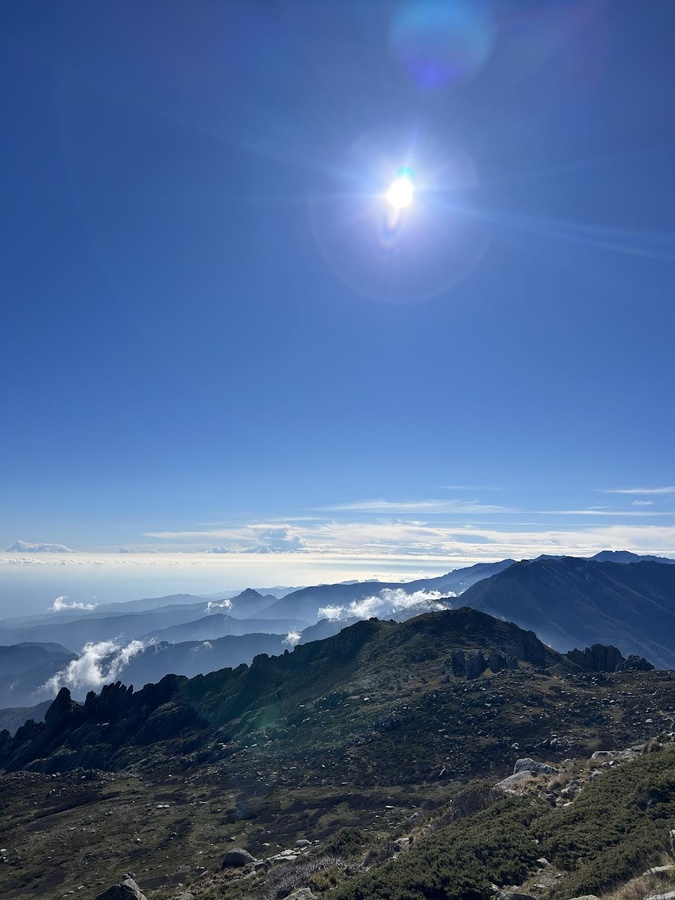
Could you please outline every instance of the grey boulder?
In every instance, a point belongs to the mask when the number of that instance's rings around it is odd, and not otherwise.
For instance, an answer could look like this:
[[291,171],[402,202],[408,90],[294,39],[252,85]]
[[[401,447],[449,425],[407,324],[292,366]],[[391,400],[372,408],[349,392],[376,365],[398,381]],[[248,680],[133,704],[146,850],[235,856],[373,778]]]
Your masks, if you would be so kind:
[[255,862],[255,858],[246,850],[239,848],[233,848],[226,853],[222,862],[222,868],[232,868],[245,866],[251,863]]
[[123,880],[105,890],[96,897],[95,900],[146,900],[145,896],[141,891],[135,880],[130,877],[125,877]]
[[541,762],[536,761],[531,758],[522,758],[517,760],[514,766],[514,775],[524,771],[533,774],[557,774],[557,770],[553,767]]

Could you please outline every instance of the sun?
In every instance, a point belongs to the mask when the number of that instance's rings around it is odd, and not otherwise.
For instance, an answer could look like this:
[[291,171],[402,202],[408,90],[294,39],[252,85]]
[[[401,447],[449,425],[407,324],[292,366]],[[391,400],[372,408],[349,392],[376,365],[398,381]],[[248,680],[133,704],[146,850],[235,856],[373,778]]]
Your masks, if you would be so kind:
[[398,176],[391,184],[386,194],[386,200],[394,210],[399,211],[405,210],[411,206],[414,198],[414,186],[411,174],[408,170],[401,170]]

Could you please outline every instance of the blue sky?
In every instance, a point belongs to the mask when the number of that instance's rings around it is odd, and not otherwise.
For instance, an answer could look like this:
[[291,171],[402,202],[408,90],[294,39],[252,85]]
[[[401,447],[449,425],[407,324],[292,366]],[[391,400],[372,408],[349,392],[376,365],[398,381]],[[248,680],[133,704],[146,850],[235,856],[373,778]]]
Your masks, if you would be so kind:
[[[190,2],[186,0],[4,3],[0,11],[2,252],[0,548],[23,542],[65,545],[77,554],[1,554],[4,572],[98,560],[106,576],[141,559],[118,548],[159,552],[174,572],[176,551],[200,566],[206,549],[218,584],[283,583],[441,570],[482,559],[618,547],[675,555],[675,306],[675,110],[673,106],[675,5],[571,0],[362,2]],[[403,165],[413,172],[416,198],[395,229],[383,195]]]

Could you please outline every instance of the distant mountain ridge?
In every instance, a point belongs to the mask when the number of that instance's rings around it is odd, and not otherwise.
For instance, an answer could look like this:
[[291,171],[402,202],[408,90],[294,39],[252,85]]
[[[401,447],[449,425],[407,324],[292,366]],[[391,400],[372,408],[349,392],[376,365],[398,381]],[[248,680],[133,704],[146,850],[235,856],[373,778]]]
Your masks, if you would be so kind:
[[522,627],[534,630],[544,641],[559,650],[611,641],[624,653],[645,656],[661,668],[675,668],[675,567],[660,562],[640,561],[629,564],[568,557],[522,561],[471,587],[457,600],[457,605],[468,606],[514,622]]

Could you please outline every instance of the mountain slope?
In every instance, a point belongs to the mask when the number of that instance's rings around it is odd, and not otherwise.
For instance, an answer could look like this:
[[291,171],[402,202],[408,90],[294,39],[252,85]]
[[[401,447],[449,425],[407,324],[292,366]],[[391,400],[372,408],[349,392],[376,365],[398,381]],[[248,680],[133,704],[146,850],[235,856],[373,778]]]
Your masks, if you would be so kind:
[[675,567],[656,562],[638,562],[630,565],[565,557],[558,559],[541,559],[517,563],[468,589],[456,602],[514,622],[524,628],[532,629],[546,642],[560,650],[583,647],[596,643],[614,643],[625,655],[636,654],[647,657],[658,667],[675,669]]
[[[469,608],[424,615],[403,623],[363,620],[329,638],[299,646],[293,652],[191,679],[169,676],[137,693],[115,684],[75,705],[63,690],[47,712],[45,724],[26,723],[14,737],[0,733],[0,804],[3,809],[0,833],[9,864],[0,866],[0,893],[9,900],[59,895],[83,888],[91,898],[126,871],[134,872],[149,900],[173,900],[186,890],[206,900],[281,898],[290,893],[284,872],[305,878],[305,863],[344,854],[348,866],[315,881],[320,893],[353,876],[355,889],[371,892],[359,878],[401,851],[398,840],[423,850],[416,862],[422,896],[442,896],[435,881],[436,858],[426,858],[422,843],[435,811],[442,818],[469,778],[489,778],[492,785],[511,773],[518,758],[530,756],[564,769],[572,757],[584,761],[599,747],[626,747],[670,728],[675,714],[675,672],[616,671],[617,653],[596,649],[574,661],[544,646],[533,634]],[[287,852],[278,868],[255,873],[220,871],[225,851],[237,845],[259,858],[293,846],[298,839],[314,841],[308,857]],[[510,819],[494,809],[499,822],[477,847],[509,849]],[[518,866],[522,847],[527,865],[544,852],[527,835],[507,852]],[[441,858],[463,861],[451,840]],[[394,897],[393,884],[381,881],[386,896]],[[527,801],[523,808],[538,816],[539,808]],[[563,805],[563,779],[555,794]],[[470,833],[480,839],[481,824]]]
[[285,634],[292,629],[301,629],[308,627],[309,623],[298,619],[238,619],[230,615],[221,613],[213,613],[196,620],[157,629],[142,636],[144,640],[154,640],[175,643],[199,640],[211,640],[230,635],[242,635],[254,633]]
[[[126,765],[137,756],[137,748],[164,738],[179,737],[184,724],[197,728],[203,742],[215,727],[228,742],[273,742],[277,751],[313,753],[345,745],[352,734],[377,722],[386,763],[405,777],[398,761],[391,757],[391,742],[404,719],[428,731],[430,710],[403,702],[430,681],[443,686],[444,702],[452,706],[457,698],[451,685],[478,678],[486,671],[519,677],[522,666],[571,674],[582,671],[578,664],[544,645],[535,634],[471,609],[463,609],[423,615],[403,623],[362,620],[328,638],[302,645],[280,656],[257,655],[250,666],[242,665],[187,679],[170,675],[136,693],[118,684],[104,689],[98,698],[91,692],[83,706],[73,703],[68,692],[61,690],[43,727],[21,730],[9,744],[5,736],[4,763],[20,767],[45,755],[47,767],[62,769],[84,764],[104,768]],[[430,755],[436,742],[430,736],[415,765]],[[481,716],[510,715],[501,702]],[[474,717],[465,712],[466,722]]]
[[[72,652],[59,644],[47,643],[25,642],[8,646],[0,646],[0,708],[32,705],[35,701],[35,695],[48,680],[76,657]],[[43,693],[39,699],[45,698]]]

